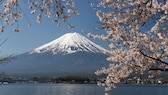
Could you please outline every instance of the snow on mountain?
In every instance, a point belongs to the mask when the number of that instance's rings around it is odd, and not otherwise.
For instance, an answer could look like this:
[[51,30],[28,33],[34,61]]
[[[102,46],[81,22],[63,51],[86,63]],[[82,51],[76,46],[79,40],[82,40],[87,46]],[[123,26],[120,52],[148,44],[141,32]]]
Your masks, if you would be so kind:
[[67,33],[62,36],[51,42],[41,46],[37,48],[30,52],[30,54],[37,53],[52,52],[54,54],[69,54],[74,53],[79,51],[83,51],[95,53],[103,53],[105,49],[96,44],[89,40],[85,37],[78,33],[74,32],[75,33]]

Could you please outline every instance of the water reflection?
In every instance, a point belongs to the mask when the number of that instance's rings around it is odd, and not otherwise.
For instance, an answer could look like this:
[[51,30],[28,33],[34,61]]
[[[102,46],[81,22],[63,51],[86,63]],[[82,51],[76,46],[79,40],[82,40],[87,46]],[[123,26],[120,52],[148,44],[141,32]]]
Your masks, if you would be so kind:
[[156,86],[152,85],[121,85],[119,86],[115,89],[112,90],[111,95],[167,95],[168,91],[168,86],[165,86],[161,85],[163,86],[159,85],[161,86],[155,85]]
[[103,89],[98,87],[97,85],[85,84],[30,84],[32,85],[28,84],[24,84],[18,85],[15,84],[11,85],[5,85],[0,88],[1,89],[0,92],[4,92],[2,93],[0,93],[0,95],[102,95],[104,94]]
[[[104,95],[104,88],[98,87],[97,85],[89,84],[10,84],[6,85],[0,85],[0,95]],[[110,95],[167,95],[168,91],[168,86],[158,86],[140,85],[120,85],[115,89],[113,89],[110,93]]]
[[84,90],[85,86],[78,85],[74,85],[70,84],[72,85],[63,84],[59,84],[57,85],[49,85],[51,86],[43,85],[44,86],[41,85],[36,87],[36,93],[35,91],[36,94],[34,95],[49,95],[47,94],[52,95],[61,95],[59,94],[64,95],[88,95],[82,92]]

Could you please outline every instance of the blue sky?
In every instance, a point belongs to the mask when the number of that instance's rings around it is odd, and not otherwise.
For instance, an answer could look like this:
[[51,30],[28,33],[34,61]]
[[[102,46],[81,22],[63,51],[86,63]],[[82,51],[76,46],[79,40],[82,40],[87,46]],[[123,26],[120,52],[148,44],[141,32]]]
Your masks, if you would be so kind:
[[[30,51],[34,49],[55,39],[66,33],[71,32],[77,32],[85,36],[90,32],[94,34],[100,34],[107,33],[104,31],[97,31],[95,28],[100,25],[97,22],[99,21],[96,15],[95,16],[95,11],[89,6],[89,2],[86,0],[76,0],[76,5],[75,5],[78,9],[80,13],[80,15],[74,15],[67,21],[76,26],[76,28],[74,29],[69,29],[67,23],[62,23],[60,27],[57,27],[56,24],[52,23],[51,19],[46,18],[48,17],[43,17],[42,24],[40,24],[36,23],[36,15],[30,15],[30,10],[24,8],[26,5],[23,4],[21,7],[23,11],[26,15],[32,24],[32,28],[27,26],[28,22],[25,18],[25,17],[18,23],[20,31],[19,33],[13,31],[13,28],[15,27],[8,26],[6,27],[5,32],[1,33],[0,37],[0,41],[2,41],[6,39],[9,39],[0,47],[0,51],[1,55],[18,54],[19,54]],[[108,44],[110,44],[107,42],[96,40],[91,39],[91,40],[100,45],[106,48],[108,48]]]

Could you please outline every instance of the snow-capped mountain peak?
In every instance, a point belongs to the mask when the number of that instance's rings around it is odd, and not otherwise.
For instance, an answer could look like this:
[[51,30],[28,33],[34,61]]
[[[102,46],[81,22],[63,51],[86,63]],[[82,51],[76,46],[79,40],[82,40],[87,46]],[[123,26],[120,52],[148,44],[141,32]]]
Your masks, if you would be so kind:
[[54,54],[67,54],[74,53],[79,51],[83,51],[97,53],[103,53],[105,49],[96,44],[89,40],[85,37],[78,33],[74,32],[75,33],[67,33],[62,36],[51,42],[41,46],[37,48],[30,52],[30,54],[37,53],[52,52]]

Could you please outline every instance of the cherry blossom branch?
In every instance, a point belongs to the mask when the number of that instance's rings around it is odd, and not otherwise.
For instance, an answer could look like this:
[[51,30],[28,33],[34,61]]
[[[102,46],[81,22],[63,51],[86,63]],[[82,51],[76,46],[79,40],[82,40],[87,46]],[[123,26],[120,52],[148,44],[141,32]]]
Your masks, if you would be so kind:
[[[111,81],[121,80],[120,79],[128,77],[131,73],[139,73],[144,74],[144,72],[153,70],[160,71],[168,71],[168,62],[163,59],[167,59],[168,51],[168,39],[167,32],[168,28],[167,24],[168,20],[168,1],[164,0],[160,1],[161,0],[100,0],[95,8],[97,8],[96,14],[98,17],[101,23],[100,29],[107,31],[107,36],[95,35],[96,36],[90,35],[89,36],[93,38],[111,42],[110,46],[109,44],[111,50],[106,53],[109,56],[107,60],[111,62],[116,62],[108,67],[110,68],[103,69],[98,71],[97,74],[101,75],[103,74],[107,74],[106,80],[103,84],[108,87],[113,87],[114,84],[118,84],[119,82],[118,81],[115,83]],[[156,74],[152,73],[151,74],[148,78],[152,78],[157,75]],[[110,11],[104,11],[104,9],[108,9]],[[108,76],[114,76],[115,80],[114,78]],[[156,73],[160,74],[159,72]]]

